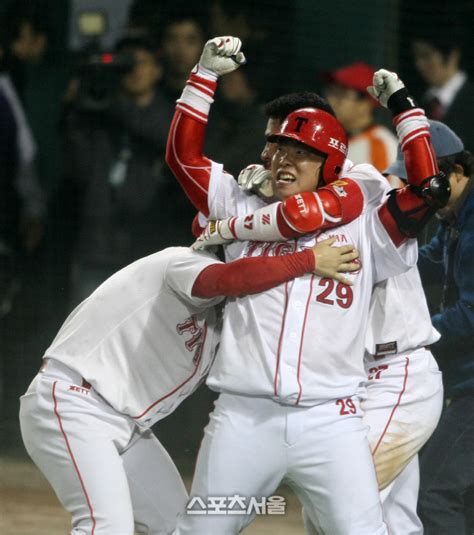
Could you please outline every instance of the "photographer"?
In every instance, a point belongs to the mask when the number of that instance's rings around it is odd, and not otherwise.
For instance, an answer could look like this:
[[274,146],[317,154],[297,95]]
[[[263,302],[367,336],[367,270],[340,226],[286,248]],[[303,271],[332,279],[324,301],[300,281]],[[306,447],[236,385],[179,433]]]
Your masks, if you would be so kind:
[[[161,76],[161,68],[157,61],[154,48],[146,40],[135,38],[121,40],[116,49],[116,58],[132,57],[133,67],[119,76],[109,98],[97,103],[95,107],[91,105],[91,98],[85,100],[80,87],[77,97],[65,119],[64,179],[70,181],[76,205],[77,219],[76,237],[72,253],[72,296],[73,304],[79,302],[115,271],[138,258],[151,253],[175,241],[164,226],[167,219],[166,206],[170,201],[163,167],[168,123],[168,104],[156,89],[156,85]],[[104,77],[111,74],[104,65]],[[87,85],[87,80],[78,82]]]

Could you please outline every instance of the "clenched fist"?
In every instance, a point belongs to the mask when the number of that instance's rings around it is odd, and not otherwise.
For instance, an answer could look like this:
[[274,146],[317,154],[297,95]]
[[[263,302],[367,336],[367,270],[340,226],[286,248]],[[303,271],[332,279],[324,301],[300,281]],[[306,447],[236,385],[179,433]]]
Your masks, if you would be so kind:
[[367,87],[367,92],[379,102],[383,107],[388,108],[387,103],[391,96],[399,90],[405,87],[404,83],[399,78],[397,74],[384,69],[380,69],[374,73],[373,80],[373,86]]
[[201,56],[198,65],[199,70],[203,70],[217,77],[229,73],[233,71],[246,62],[244,54],[240,51],[242,44],[240,38],[229,36],[223,36],[210,39],[205,45]]

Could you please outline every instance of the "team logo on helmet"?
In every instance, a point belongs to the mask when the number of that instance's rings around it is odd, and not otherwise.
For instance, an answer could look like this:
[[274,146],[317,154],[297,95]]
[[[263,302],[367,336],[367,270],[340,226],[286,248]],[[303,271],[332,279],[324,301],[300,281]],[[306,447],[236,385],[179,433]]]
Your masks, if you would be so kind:
[[334,148],[340,151],[345,156],[347,156],[348,149],[346,144],[335,138],[331,137],[330,136],[328,146],[332,148]]

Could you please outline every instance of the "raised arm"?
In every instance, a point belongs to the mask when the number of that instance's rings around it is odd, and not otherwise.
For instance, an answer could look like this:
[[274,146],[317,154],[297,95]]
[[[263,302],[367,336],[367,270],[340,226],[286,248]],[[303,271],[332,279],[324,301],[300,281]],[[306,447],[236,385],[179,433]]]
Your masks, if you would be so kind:
[[[416,107],[403,84],[394,73],[380,69],[374,77],[374,95],[385,106],[389,106],[394,115],[394,123],[405,158],[408,172],[408,187],[392,191],[379,210],[379,217],[392,240],[398,246],[408,239],[416,236],[436,210],[446,204],[450,193],[448,180],[439,172],[431,142],[428,122],[422,109]],[[276,203],[260,209],[253,214],[224,220],[207,228],[198,247],[236,240],[278,241],[325,229],[336,227],[351,221],[361,214],[364,204],[363,195],[357,183],[352,180],[344,178],[315,191],[298,194],[281,203]]]
[[166,161],[191,201],[197,209],[207,216],[209,212],[208,203],[208,194],[211,169],[211,162],[203,153],[206,126],[210,108],[217,85],[218,76],[235,70],[246,60],[240,51],[241,43],[239,39],[232,37],[222,37],[209,40],[205,46],[199,62],[193,70],[180,98],[177,102],[176,111],[169,131],[166,154]]
[[414,238],[422,229],[433,214],[448,202],[450,194],[449,182],[446,176],[439,171],[429,132],[429,123],[422,108],[418,108],[397,74],[381,69],[374,74],[374,86],[367,89],[384,107],[388,107],[392,112],[394,117],[393,121],[404,156],[407,171],[408,185],[404,188],[392,192],[387,201],[379,210],[380,219],[395,244],[399,245],[409,238]]

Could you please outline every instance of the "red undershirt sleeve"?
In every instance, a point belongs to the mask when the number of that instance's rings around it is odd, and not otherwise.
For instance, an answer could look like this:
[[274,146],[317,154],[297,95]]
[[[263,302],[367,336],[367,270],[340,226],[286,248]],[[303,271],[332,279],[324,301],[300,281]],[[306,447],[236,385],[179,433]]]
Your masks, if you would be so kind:
[[262,292],[315,270],[315,259],[311,248],[304,251],[283,256],[244,258],[225,264],[214,264],[204,269],[197,278],[193,286],[192,295],[201,298],[211,298],[219,296],[235,297]]

